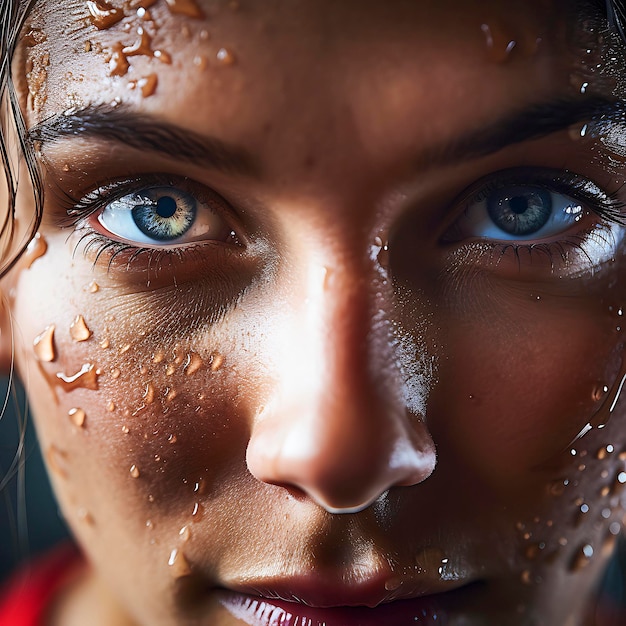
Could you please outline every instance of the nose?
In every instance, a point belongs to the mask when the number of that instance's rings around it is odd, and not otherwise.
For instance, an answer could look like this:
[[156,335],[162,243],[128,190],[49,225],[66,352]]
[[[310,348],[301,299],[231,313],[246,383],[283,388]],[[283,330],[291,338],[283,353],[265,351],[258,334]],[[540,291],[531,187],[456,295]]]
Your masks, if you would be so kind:
[[372,289],[360,288],[350,277],[335,275],[330,281],[323,271],[310,275],[303,305],[282,322],[279,334],[283,342],[275,385],[265,408],[254,421],[247,450],[248,469],[259,481],[298,489],[331,513],[353,513],[366,508],[391,487],[416,485],[433,473],[436,461],[435,446],[422,417],[410,413],[404,400],[403,381],[388,323],[373,302]]

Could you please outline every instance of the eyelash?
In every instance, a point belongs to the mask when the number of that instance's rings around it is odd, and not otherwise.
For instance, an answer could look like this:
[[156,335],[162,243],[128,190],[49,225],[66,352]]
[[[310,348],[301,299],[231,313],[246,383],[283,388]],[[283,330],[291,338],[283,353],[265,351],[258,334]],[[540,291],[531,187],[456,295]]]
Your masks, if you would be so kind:
[[[148,269],[156,267],[158,273],[164,261],[177,262],[182,265],[187,261],[190,255],[197,255],[201,261],[200,250],[211,243],[205,242],[194,242],[182,247],[156,248],[144,247],[114,240],[96,231],[88,222],[91,217],[114,201],[143,188],[160,186],[185,188],[199,196],[209,196],[213,202],[220,198],[221,211],[227,210],[228,204],[215,191],[209,194],[207,190],[199,190],[199,186],[189,179],[176,178],[169,175],[158,173],[126,180],[122,182],[111,182],[101,186],[78,199],[67,193],[60,193],[59,202],[64,214],[55,221],[58,227],[76,232],[85,231],[74,246],[74,254],[82,247],[83,256],[95,250],[92,266],[96,267],[104,253],[108,254],[107,269],[110,270],[114,261],[122,254],[130,253],[125,265],[128,271],[140,256],[148,255],[146,265]],[[221,247],[214,246],[218,254]]]

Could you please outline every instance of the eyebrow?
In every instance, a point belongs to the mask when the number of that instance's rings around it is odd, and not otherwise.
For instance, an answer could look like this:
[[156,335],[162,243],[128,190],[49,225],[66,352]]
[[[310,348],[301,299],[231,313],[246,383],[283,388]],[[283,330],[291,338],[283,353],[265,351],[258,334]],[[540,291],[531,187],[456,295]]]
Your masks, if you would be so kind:
[[93,138],[120,143],[135,149],[159,154],[174,160],[181,160],[225,172],[257,177],[261,168],[250,152],[243,148],[231,145],[217,138],[203,135],[149,115],[138,113],[123,105],[96,105],[78,109],[73,109],[53,116],[39,123],[28,131],[28,139],[33,142],[50,143],[68,137]]
[[[28,138],[33,142],[50,143],[66,137],[90,137],[117,142],[139,150],[162,154],[168,158],[185,161],[226,172],[258,177],[262,169],[258,160],[244,148],[232,145],[214,137],[202,135],[148,115],[137,113],[123,106],[97,105],[69,111],[55,115],[41,122],[28,131]],[[598,96],[584,98],[560,99],[531,105],[443,144],[424,149],[416,160],[421,169],[431,169],[491,155],[513,145],[541,138],[578,124],[603,122],[608,125],[623,125],[626,129],[626,102]]]

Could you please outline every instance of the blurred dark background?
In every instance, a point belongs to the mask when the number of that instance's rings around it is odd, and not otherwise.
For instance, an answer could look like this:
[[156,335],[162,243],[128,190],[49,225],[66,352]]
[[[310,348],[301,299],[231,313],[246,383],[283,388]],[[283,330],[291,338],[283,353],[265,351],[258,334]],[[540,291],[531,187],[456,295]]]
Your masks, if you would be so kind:
[[[0,420],[0,585],[23,562],[34,557],[69,535],[53,496],[28,412],[23,389],[17,383],[8,398],[5,413]],[[619,552],[608,568],[603,585],[604,593],[614,602],[626,607],[626,542],[622,538]],[[0,409],[7,397],[8,380],[0,378]],[[15,464],[15,456],[22,445],[26,462]]]

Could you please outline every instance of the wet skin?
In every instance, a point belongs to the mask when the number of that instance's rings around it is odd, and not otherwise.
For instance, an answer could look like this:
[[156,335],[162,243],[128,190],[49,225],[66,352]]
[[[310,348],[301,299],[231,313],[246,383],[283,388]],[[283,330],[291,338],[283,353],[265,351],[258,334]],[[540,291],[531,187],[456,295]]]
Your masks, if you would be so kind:
[[[215,589],[302,600],[313,607],[368,606],[468,587],[411,608],[422,623],[477,624],[577,624],[611,550],[622,519],[624,408],[618,393],[623,374],[621,226],[595,211],[587,181],[612,194],[624,185],[617,149],[582,113],[566,117],[580,103],[616,97],[591,25],[573,35],[562,7],[544,3],[452,2],[277,2],[201,3],[204,17],[176,14],[159,1],[143,17],[128,9],[125,19],[97,30],[82,3],[37,10],[29,27],[36,30],[15,64],[28,123],[45,169],[47,198],[41,233],[48,249],[31,250],[3,281],[14,318],[17,367],[29,390],[37,427],[61,507],[93,567],[57,609],[56,624],[80,623],[82,609],[100,602],[102,623],[154,625],[269,623],[233,613],[243,600]],[[472,221],[473,207],[501,189],[529,187],[567,196],[581,214],[546,236],[489,237]],[[154,188],[197,199],[200,228],[192,238],[139,244],[103,210],[114,200]],[[530,107],[569,102],[548,130],[505,146],[509,121]],[[149,49],[169,53],[172,63],[130,51],[140,25],[153,36]],[[378,619],[348,613],[339,618],[319,613],[331,625]],[[33,350],[33,340],[52,324],[44,345],[51,353]],[[76,383],[66,382],[87,364],[94,368]],[[159,151],[146,148],[160,128]],[[594,428],[572,443],[589,422]],[[293,615],[310,615],[295,603]]]

